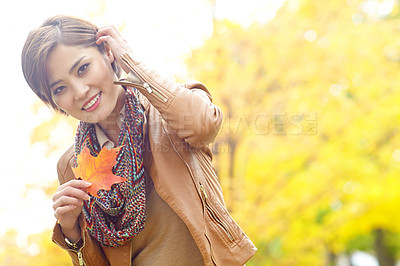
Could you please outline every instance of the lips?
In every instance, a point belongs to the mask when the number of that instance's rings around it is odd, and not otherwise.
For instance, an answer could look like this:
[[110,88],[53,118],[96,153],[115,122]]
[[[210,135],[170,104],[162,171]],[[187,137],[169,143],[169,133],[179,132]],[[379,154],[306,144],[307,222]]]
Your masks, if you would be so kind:
[[102,92],[100,92],[91,98],[83,105],[82,110],[90,112],[95,110],[98,106],[100,104]]

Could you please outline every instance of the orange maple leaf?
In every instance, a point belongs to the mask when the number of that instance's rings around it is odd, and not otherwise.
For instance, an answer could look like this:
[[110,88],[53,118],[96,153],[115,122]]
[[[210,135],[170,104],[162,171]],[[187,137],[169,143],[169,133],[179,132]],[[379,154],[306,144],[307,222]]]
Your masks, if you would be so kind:
[[103,147],[97,157],[93,157],[90,153],[88,148],[85,145],[81,152],[77,157],[77,162],[78,166],[72,169],[76,179],[80,178],[93,184],[86,190],[93,196],[99,198],[97,193],[100,189],[109,190],[113,184],[123,182],[128,180],[122,177],[117,176],[112,173],[112,169],[116,162],[116,157],[118,152],[122,147],[122,146],[108,150],[107,148]]

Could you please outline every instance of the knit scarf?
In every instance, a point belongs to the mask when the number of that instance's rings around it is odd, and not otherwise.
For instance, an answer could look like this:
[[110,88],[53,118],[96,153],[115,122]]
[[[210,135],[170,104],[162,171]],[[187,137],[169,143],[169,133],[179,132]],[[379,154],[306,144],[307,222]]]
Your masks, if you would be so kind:
[[[142,106],[139,101],[137,89],[128,87],[126,91],[125,114],[125,118],[120,131],[118,142],[118,146],[123,146],[117,156],[117,162],[114,168],[115,175],[123,177],[127,179],[127,181],[113,185],[110,191],[101,190],[98,192],[99,198],[91,196],[89,200],[85,200],[83,206],[83,211],[86,222],[86,228],[90,235],[98,241],[102,246],[109,247],[114,247],[122,245],[128,241],[134,236],[143,230],[145,222],[145,208],[146,204],[145,195],[145,185],[143,159],[143,151],[144,147],[143,132],[144,111]],[[85,145],[88,147],[92,156],[97,156],[101,149],[96,136],[94,124],[80,121],[75,138],[75,167],[77,156]],[[117,219],[120,225],[117,229]]]

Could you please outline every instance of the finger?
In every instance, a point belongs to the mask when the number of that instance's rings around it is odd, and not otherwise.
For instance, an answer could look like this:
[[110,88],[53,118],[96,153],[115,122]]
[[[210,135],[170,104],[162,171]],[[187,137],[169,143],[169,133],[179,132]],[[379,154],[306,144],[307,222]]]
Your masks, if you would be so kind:
[[53,196],[53,202],[55,202],[61,198],[63,196],[74,197],[81,200],[87,200],[90,198],[86,191],[80,188],[72,187],[68,186],[70,187],[65,187],[61,190],[56,192]]
[[90,198],[86,190],[82,190],[81,188],[70,187],[66,187],[66,188],[59,192],[58,191],[59,196],[57,199],[64,195],[67,196],[74,197],[83,200],[87,200]]
[[59,220],[62,215],[72,211],[78,206],[71,205],[67,205],[67,206],[60,207],[55,210],[54,215],[57,220]]
[[109,27],[113,28],[114,31],[118,33],[119,31],[119,29],[114,25],[109,25]]
[[114,25],[110,25],[102,27],[98,30],[97,35],[100,36],[105,34],[110,35],[113,37],[122,37],[122,35],[118,28]]
[[114,25],[109,26],[112,27],[114,31],[119,37],[119,38],[123,39],[123,35],[122,35],[120,30],[119,29],[119,28]]
[[81,206],[83,205],[83,201],[77,198],[73,197],[65,196],[61,196],[57,201],[53,203],[53,209],[55,210],[60,207],[68,205]]
[[116,29],[110,26],[109,26],[107,27],[102,28],[97,32],[96,36],[97,38],[98,39],[103,36],[109,36],[115,39],[120,39],[121,35],[120,36],[119,31],[115,30]]
[[110,45],[110,48],[113,44],[117,44],[116,43],[115,39],[108,35],[105,35],[100,37],[96,40],[96,44],[99,45],[104,42]]
[[66,188],[70,187],[82,190],[82,191],[86,191],[88,187],[92,186],[91,185],[91,183],[83,180],[71,180],[61,185],[57,188],[57,192],[55,193],[53,197],[53,201],[55,201],[55,200],[54,196],[59,195],[61,191],[65,190]]
[[88,182],[83,180],[73,179],[59,186],[57,190],[62,190],[66,187],[84,188],[86,189],[92,185],[92,183]]
[[113,57],[117,57],[120,55],[123,48],[121,48],[120,44],[113,38],[109,36],[101,36],[96,42],[97,45],[99,45],[102,43],[103,43],[107,44],[111,51],[111,53],[115,56]]

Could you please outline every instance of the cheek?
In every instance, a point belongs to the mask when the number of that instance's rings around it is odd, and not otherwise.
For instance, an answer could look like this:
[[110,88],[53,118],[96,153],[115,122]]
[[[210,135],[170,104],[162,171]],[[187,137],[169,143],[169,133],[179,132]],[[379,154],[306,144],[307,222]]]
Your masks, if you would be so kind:
[[53,98],[54,103],[61,109],[65,112],[69,113],[70,115],[71,109],[71,102],[68,97],[68,95],[60,95],[60,96]]
[[61,97],[53,97],[53,101],[59,108],[64,109],[62,106],[63,104],[61,99],[59,98]]
[[102,62],[100,63],[99,63],[92,73],[94,77],[95,77],[99,80],[106,81],[111,81],[111,83],[114,79],[115,74],[111,66],[112,65],[108,65],[107,62]]

